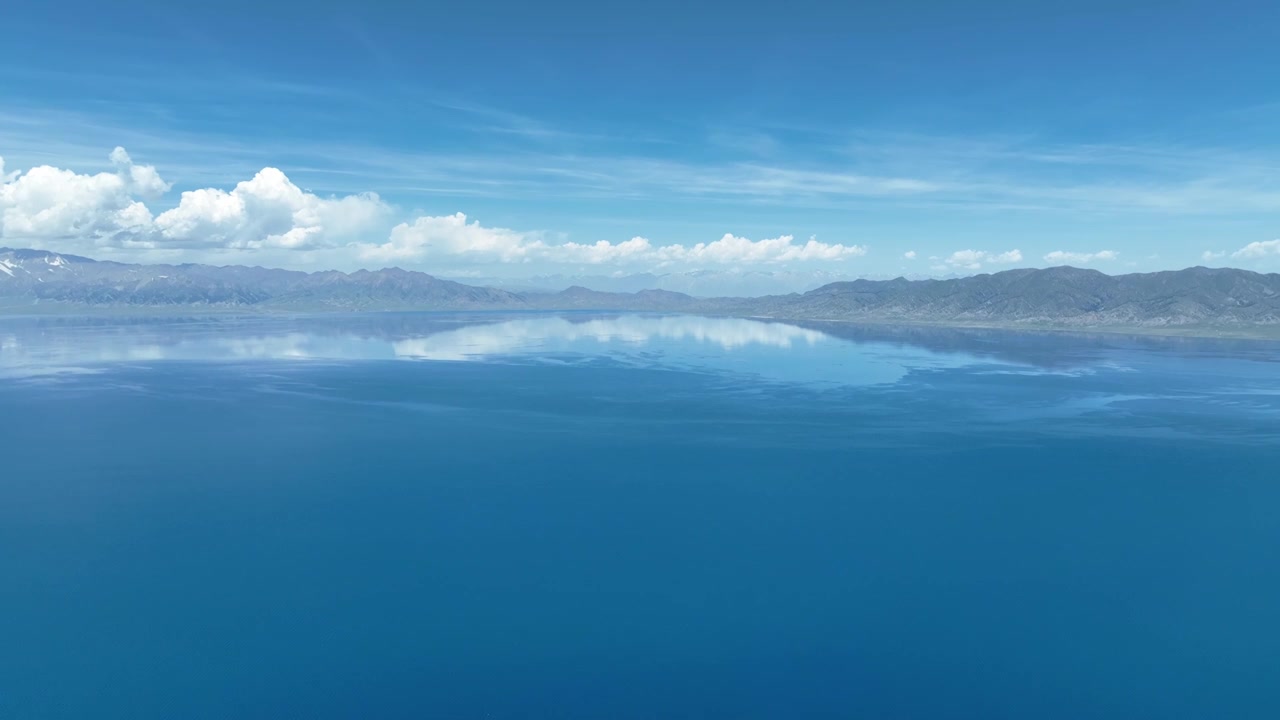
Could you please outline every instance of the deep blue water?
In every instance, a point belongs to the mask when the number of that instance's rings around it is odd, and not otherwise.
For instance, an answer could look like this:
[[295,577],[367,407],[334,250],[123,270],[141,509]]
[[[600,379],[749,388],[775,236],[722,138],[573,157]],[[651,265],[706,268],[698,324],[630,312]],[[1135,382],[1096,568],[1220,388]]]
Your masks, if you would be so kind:
[[1280,346],[1264,343],[794,325],[685,317],[380,315],[366,317],[126,320],[0,319],[0,718],[656,718],[660,717],[1071,718],[1280,718]]

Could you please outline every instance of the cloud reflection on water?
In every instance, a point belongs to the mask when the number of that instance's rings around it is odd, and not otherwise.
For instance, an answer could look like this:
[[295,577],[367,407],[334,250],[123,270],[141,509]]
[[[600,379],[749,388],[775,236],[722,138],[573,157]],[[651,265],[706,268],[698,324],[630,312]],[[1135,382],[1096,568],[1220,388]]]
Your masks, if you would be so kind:
[[[634,314],[611,316],[572,315],[562,316],[368,316],[361,318],[279,318],[119,321],[37,318],[11,323],[11,331],[0,335],[0,376],[47,375],[62,369],[169,361],[337,361],[392,360],[473,362],[561,359],[607,359],[628,365],[730,372],[785,381],[818,381],[853,384],[894,382],[908,371],[899,350],[868,343],[840,340],[823,331],[784,323],[738,318]],[[908,353],[918,360],[936,355],[926,351]]]
[[1080,377],[1084,375],[1133,373],[1137,362],[1143,371],[1174,375],[1186,371],[1185,358],[1224,358],[1222,362],[1272,368],[1279,355],[1271,344],[1167,338],[1133,338],[946,328],[829,323],[801,325],[752,319],[648,314],[598,314],[518,315],[427,313],[389,313],[381,314],[296,316],[102,317],[0,317],[0,377],[48,375],[71,370],[174,361],[219,362],[273,361],[282,362],[330,361],[577,362],[601,360],[630,366],[715,372],[787,382],[869,385],[895,383],[911,372],[963,368],[970,374]]
[[797,344],[814,345],[829,337],[818,331],[781,323],[770,323],[738,318],[714,318],[690,316],[649,316],[629,315],[573,322],[563,317],[544,317],[513,320],[492,324],[472,325],[427,336],[396,341],[391,344],[397,357],[438,360],[467,360],[493,356],[535,352],[559,345],[591,340],[602,346],[615,344],[641,346],[656,340],[681,341],[714,345],[728,352],[753,345],[785,349]]

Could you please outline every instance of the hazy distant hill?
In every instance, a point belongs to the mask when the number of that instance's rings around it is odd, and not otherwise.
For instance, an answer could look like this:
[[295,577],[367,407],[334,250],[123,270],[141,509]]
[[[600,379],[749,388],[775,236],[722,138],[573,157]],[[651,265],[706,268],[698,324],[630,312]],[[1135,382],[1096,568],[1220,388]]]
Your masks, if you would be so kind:
[[[544,275],[520,278],[488,277],[471,279],[453,278],[463,282],[500,288],[516,292],[557,292],[573,286],[587,287],[597,291],[629,293],[644,290],[664,290],[698,297],[755,296],[804,292],[835,282],[870,276],[817,269],[805,270],[755,270],[747,271],[725,270],[697,270],[681,272],[641,273],[614,275]],[[892,279],[886,276],[878,279]]]
[[860,280],[832,283],[806,293],[748,298],[695,298],[682,293],[651,289],[631,293],[602,291],[575,286],[559,292],[519,292],[468,285],[398,268],[348,273],[333,271],[310,273],[256,267],[196,265],[132,265],[35,250],[0,249],[0,303],[12,309],[41,305],[62,308],[203,308],[314,311],[439,310],[613,310],[717,313],[808,320],[1043,326],[1080,328],[1195,329],[1243,333],[1280,332],[1280,275],[1198,267],[1177,271],[1113,276],[1077,268],[1021,269],[947,280]]
[[781,317],[814,319],[1056,325],[1076,327],[1122,326],[1143,327],[1211,326],[1226,328],[1280,324],[1280,275],[1229,269],[1190,268],[1186,270],[1110,276],[1095,270],[1057,267],[1046,269],[1021,269],[957,279],[914,281],[910,280],[837,282],[800,295],[751,299],[736,305],[742,311]]
[[137,265],[96,261],[76,256],[32,250],[0,249],[0,298],[6,298],[8,305],[52,302],[93,306],[196,306],[232,308],[257,307],[266,309],[303,310],[474,309],[522,306],[521,296],[497,289],[470,286],[396,268],[348,273],[333,271],[310,273],[242,266],[176,265]]

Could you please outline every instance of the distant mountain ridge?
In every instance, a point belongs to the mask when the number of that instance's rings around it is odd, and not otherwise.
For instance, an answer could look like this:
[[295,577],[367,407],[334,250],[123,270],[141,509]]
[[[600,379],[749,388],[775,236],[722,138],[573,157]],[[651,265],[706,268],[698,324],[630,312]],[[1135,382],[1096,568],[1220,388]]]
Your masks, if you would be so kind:
[[[557,292],[576,285],[608,292],[637,292],[643,290],[664,290],[682,293],[697,297],[747,297],[804,292],[835,282],[850,281],[860,278],[889,280],[895,276],[875,276],[818,269],[804,270],[696,270],[679,272],[579,275],[556,274],[517,278],[498,277],[450,278],[462,282],[499,288],[515,292]],[[924,279],[925,276],[907,275],[908,279]]]
[[647,289],[636,292],[607,292],[576,286],[557,292],[519,292],[464,284],[405,269],[306,272],[241,266],[123,264],[46,251],[0,248],[0,304],[12,311],[39,305],[61,308],[166,308],[303,311],[475,310],[582,310],[686,312],[761,316],[781,319],[981,325],[1188,330],[1197,328],[1238,333],[1280,333],[1280,274],[1262,274],[1241,269],[1196,267],[1183,270],[1110,276],[1098,271],[1064,267],[1013,270],[961,278],[934,280],[859,280],[831,283],[810,292],[748,298],[697,298],[676,291]]
[[197,264],[163,265],[124,264],[44,251],[0,248],[0,297],[25,304],[48,302],[93,306],[203,306],[212,308],[258,307],[266,309],[327,310],[430,309],[482,309],[520,305],[520,296],[506,291],[463,284],[397,268],[347,273],[336,271],[307,272],[240,266],[214,266]]
[[1211,326],[1223,329],[1280,325],[1280,274],[1262,274],[1240,269],[1195,267],[1182,270],[1110,276],[1096,270],[1062,267],[1042,269],[1019,269],[955,279],[912,281],[905,280],[837,282],[801,295],[753,299],[746,304],[754,311],[773,316],[813,319],[920,322],[962,324],[1016,324],[1075,327],[1104,327],[1165,328]]

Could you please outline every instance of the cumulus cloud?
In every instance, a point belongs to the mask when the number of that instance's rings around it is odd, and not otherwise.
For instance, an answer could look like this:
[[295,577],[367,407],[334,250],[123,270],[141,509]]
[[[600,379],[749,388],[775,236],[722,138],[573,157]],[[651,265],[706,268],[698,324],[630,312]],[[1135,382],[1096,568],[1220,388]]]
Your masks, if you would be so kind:
[[1232,253],[1232,258],[1255,259],[1273,255],[1280,255],[1280,238],[1268,241],[1255,241]]
[[117,148],[109,155],[116,171],[88,175],[49,166],[38,166],[25,171],[3,172],[3,160],[0,158],[0,176],[4,177],[0,189],[0,237],[37,240],[83,238],[107,238],[144,232],[152,223],[152,215],[143,203],[135,199],[134,195],[153,196],[166,192],[170,187],[153,167],[134,165],[124,148]]
[[1117,259],[1118,253],[1109,249],[1097,252],[1089,253],[1062,251],[1054,251],[1043,256],[1046,262],[1057,264],[1067,263],[1086,264],[1096,261],[1109,261]]
[[124,147],[116,147],[109,155],[111,162],[117,168],[117,173],[128,178],[132,186],[132,191],[147,197],[156,197],[170,191],[171,184],[163,180],[154,166],[146,165],[135,165]]
[[455,256],[477,260],[511,262],[528,259],[531,252],[545,246],[535,235],[502,228],[483,227],[478,221],[468,223],[466,215],[460,212],[452,215],[435,217],[419,217],[411,223],[401,223],[392,229],[388,242],[381,244],[367,244],[361,248],[361,257],[368,259],[389,260],[414,260],[426,257]]
[[972,270],[978,270],[987,264],[1008,264],[1021,262],[1023,257],[1019,249],[1015,249],[1001,253],[995,253],[968,249],[954,252],[944,260],[946,266],[957,269]]
[[268,167],[260,171],[251,180],[239,182],[231,191],[209,188],[183,192],[178,206],[158,216],[154,221],[158,242],[168,246],[201,247],[313,249],[332,246],[344,239],[355,239],[363,232],[376,225],[389,210],[376,194],[369,193],[338,198],[325,198],[303,191],[280,170]]
[[1207,250],[1202,253],[1202,260],[1206,262],[1213,261],[1224,257],[1226,253],[1221,251],[1211,251]]
[[273,247],[303,249],[335,245],[375,227],[390,209],[373,193],[326,199],[302,190],[276,168],[266,168],[229,191],[209,187],[183,192],[178,205],[155,217],[143,200],[157,200],[172,188],[153,166],[135,164],[124,148],[117,147],[108,155],[115,171],[86,175],[45,165],[6,175],[0,159],[0,238],[26,241],[67,240],[100,246],[157,248],[164,247],[245,248]]
[[362,245],[361,256],[367,259],[386,260],[407,260],[527,262],[536,261],[570,264],[603,265],[609,264],[663,266],[681,264],[690,266],[770,264],[815,261],[836,261],[867,254],[866,247],[818,242],[815,237],[798,244],[790,234],[770,239],[755,240],[728,234],[710,243],[656,245],[646,238],[638,237],[616,243],[603,240],[588,244],[569,242],[550,245],[540,233],[528,233],[502,228],[486,227],[460,213],[447,216],[418,218],[411,223],[402,223],[394,228],[387,243]]
[[8,173],[0,157],[0,240],[11,244],[85,251],[125,248],[145,253],[155,250],[301,250],[336,249],[352,258],[381,261],[426,261],[444,266],[489,263],[532,263],[650,268],[773,265],[814,262],[838,262],[867,254],[862,245],[796,239],[792,234],[758,240],[727,233],[715,240],[693,244],[660,244],[639,236],[623,241],[553,242],[543,233],[484,226],[462,214],[418,217],[396,225],[384,236],[392,208],[374,193],[324,197],[301,188],[278,168],[267,167],[233,186],[186,189],[176,199],[167,194],[173,189],[154,166],[136,163],[125,149],[117,147],[109,155],[111,170],[87,174],[46,165]]
[[832,261],[865,255],[867,251],[865,246],[822,243],[813,238],[802,244],[795,243],[793,235],[785,235],[777,238],[754,241],[726,233],[722,238],[710,243],[700,243],[690,246],[676,244],[663,246],[655,250],[655,254],[662,260],[662,264],[674,262],[688,262],[694,264],[744,264],[800,262],[817,260]]
[[917,254],[915,250],[911,250],[904,253],[903,257],[908,260],[914,260],[917,258]]
[[543,256],[552,261],[579,264],[601,265],[606,264],[627,264],[652,260],[655,248],[647,238],[637,236],[629,240],[616,243],[602,240],[592,244],[566,243],[553,246],[541,245],[540,250]]

